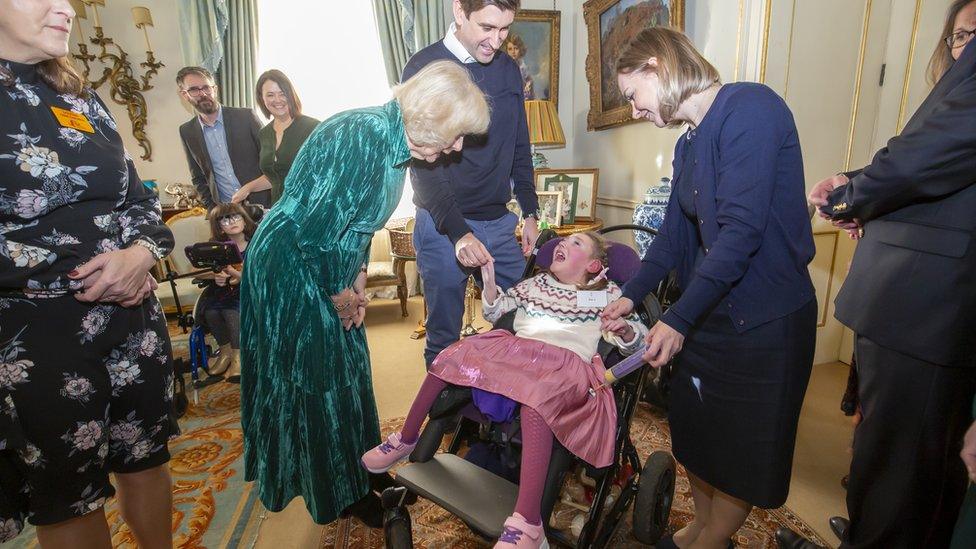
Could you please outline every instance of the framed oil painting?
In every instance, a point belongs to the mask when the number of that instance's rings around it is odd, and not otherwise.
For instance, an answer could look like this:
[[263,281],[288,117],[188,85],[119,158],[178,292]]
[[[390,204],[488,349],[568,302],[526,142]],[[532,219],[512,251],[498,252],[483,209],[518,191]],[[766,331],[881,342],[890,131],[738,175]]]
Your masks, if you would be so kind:
[[599,170],[592,168],[575,168],[571,169],[541,169],[535,170],[536,190],[564,190],[564,212],[562,220],[564,224],[570,224],[582,222],[591,222],[595,220],[595,208],[598,190],[598,180]]
[[544,221],[552,227],[562,226],[563,195],[562,191],[536,191],[538,197],[539,207],[539,220],[540,224]]
[[630,41],[643,29],[655,26],[668,26],[682,31],[684,27],[684,0],[588,0],[583,6],[588,39],[588,53],[586,61],[586,74],[590,90],[590,108],[587,120],[587,130],[601,130],[632,122],[630,107],[618,88],[614,69],[617,58]]
[[558,108],[560,35],[560,12],[545,10],[519,10],[505,42],[502,47],[516,62],[520,69],[522,76],[525,99],[550,100]]

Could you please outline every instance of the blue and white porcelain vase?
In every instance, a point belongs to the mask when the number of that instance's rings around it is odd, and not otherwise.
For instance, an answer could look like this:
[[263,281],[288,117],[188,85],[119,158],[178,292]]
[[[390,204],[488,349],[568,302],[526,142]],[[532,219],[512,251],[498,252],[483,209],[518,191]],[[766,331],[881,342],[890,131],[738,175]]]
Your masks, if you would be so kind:
[[[667,177],[662,177],[659,186],[648,188],[645,194],[644,201],[635,207],[633,223],[639,225],[659,230],[662,226],[671,192],[671,180]],[[653,240],[653,235],[643,231],[635,231],[635,241],[640,255],[642,258]]]

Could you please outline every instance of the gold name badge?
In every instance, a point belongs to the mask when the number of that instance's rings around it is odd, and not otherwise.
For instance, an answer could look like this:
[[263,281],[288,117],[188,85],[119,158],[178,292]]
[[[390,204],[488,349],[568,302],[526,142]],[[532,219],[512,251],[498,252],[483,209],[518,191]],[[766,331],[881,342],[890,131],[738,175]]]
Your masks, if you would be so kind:
[[82,114],[72,111],[52,106],[51,109],[59,123],[64,127],[72,128],[87,133],[94,133],[94,130],[89,120]]

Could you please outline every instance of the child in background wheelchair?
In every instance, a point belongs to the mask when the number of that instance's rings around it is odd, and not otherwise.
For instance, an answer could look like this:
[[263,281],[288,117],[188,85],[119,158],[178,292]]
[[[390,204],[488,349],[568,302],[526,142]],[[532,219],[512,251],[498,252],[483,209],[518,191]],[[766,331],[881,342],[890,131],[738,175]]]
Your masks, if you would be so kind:
[[614,462],[617,412],[612,390],[596,390],[603,382],[603,364],[596,352],[603,337],[618,347],[623,354],[631,354],[641,346],[647,328],[635,318],[621,319],[609,327],[609,333],[601,333],[600,310],[622,292],[618,286],[607,279],[607,243],[601,236],[587,231],[563,239],[555,248],[550,269],[520,283],[499,296],[490,264],[483,269],[483,308],[486,319],[493,322],[509,311],[515,311],[515,335],[501,329],[462,340],[443,351],[435,360],[400,432],[391,434],[385,442],[363,455],[363,466],[373,473],[384,472],[409,455],[417,443],[420,426],[438,395],[448,384],[471,387],[478,406],[497,415],[510,402],[509,416],[520,403],[522,451],[519,491],[514,513],[507,519],[496,547],[548,547],[541,516],[542,498],[554,436],[564,447],[594,467],[606,467]]
[[[209,366],[209,373],[215,376],[223,374],[228,382],[240,383],[240,322],[239,318],[240,296],[239,286],[243,264],[224,266],[219,272],[213,273],[213,280],[206,280],[206,286],[195,308],[195,317],[215,338],[219,346],[219,351],[216,361]],[[240,252],[242,257],[246,257],[246,248],[257,227],[256,223],[242,205],[234,203],[217,204],[211,211],[209,217],[213,242],[232,242]]]

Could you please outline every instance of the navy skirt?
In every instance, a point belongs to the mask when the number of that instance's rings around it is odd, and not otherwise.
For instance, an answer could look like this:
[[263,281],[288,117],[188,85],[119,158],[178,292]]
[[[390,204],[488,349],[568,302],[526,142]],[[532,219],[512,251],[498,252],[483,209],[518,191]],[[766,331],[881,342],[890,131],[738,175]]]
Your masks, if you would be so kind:
[[729,316],[718,307],[690,331],[680,354],[676,358],[672,380],[669,416],[674,457],[691,473],[723,492],[761,508],[780,507],[787,499],[798,418],[811,372],[816,338],[817,302],[812,300],[795,312],[742,333],[736,331]]

